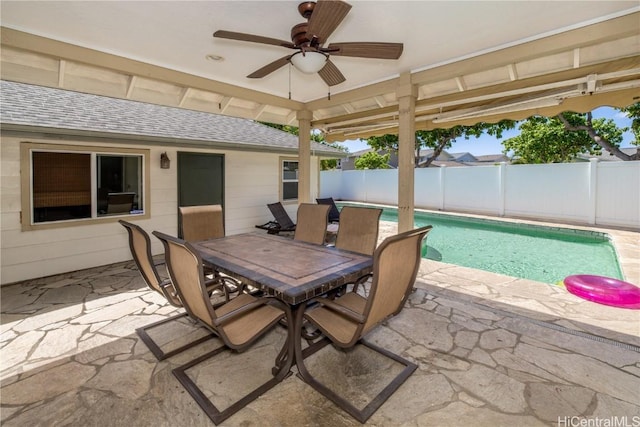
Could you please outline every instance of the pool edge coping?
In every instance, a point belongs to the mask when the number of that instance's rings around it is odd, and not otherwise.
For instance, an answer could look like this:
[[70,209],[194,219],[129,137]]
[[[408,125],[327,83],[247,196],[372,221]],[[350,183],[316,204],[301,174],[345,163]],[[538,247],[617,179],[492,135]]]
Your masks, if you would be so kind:
[[[605,235],[612,244],[615,252],[618,258],[618,262],[621,269],[624,280],[637,286],[640,286],[640,231],[634,231],[612,227],[600,226],[592,226],[581,224],[572,224],[556,223],[543,220],[536,220],[520,218],[502,217],[466,212],[454,212],[415,208],[415,211],[438,215],[447,216],[468,217],[498,222],[503,222],[529,225],[568,230],[575,230],[600,233]],[[340,200],[337,202],[374,206],[385,207],[397,209],[397,206],[392,205],[368,202],[362,202],[346,200]],[[520,279],[512,276],[507,276],[516,279]]]

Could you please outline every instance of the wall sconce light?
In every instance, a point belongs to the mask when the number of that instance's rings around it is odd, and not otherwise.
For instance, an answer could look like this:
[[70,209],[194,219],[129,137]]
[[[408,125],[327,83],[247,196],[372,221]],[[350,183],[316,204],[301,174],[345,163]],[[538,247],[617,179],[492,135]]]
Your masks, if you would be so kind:
[[160,167],[163,169],[169,169],[170,167],[170,160],[166,152],[162,153],[161,152],[160,161]]

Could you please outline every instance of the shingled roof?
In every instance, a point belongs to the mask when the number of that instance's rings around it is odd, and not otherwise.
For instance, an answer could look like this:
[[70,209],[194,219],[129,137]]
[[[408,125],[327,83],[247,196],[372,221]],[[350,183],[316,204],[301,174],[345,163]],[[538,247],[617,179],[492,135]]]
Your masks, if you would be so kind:
[[[0,81],[0,121],[3,130],[119,138],[129,140],[222,148],[244,149],[254,151],[277,151],[298,152],[298,137],[251,120],[209,113],[126,100],[39,86],[6,81]],[[311,148],[315,154],[333,157],[342,157],[343,153],[335,148],[313,142]]]

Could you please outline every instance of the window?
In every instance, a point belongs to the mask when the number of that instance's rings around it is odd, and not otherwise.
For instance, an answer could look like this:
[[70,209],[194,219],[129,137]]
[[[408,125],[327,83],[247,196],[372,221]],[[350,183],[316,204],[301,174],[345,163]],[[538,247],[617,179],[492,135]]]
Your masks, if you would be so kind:
[[23,196],[23,227],[77,220],[88,220],[127,215],[148,215],[145,199],[145,192],[148,150],[121,150],[123,152],[92,149],[83,150],[79,147],[23,143],[22,148],[23,171],[28,171],[29,175],[23,178],[23,194],[27,195],[26,204]]
[[282,201],[286,201],[297,200],[298,196],[298,161],[291,159],[282,159],[281,162],[282,166],[281,171],[281,180],[282,184],[281,191],[281,197]]

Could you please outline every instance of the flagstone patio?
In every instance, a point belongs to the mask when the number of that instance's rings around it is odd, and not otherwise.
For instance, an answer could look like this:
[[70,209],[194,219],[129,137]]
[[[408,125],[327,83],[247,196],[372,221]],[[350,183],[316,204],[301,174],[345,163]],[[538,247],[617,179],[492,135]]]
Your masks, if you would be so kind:
[[[415,291],[402,312],[370,335],[369,340],[415,361],[420,367],[407,381],[366,423],[372,426],[435,426],[458,425],[487,426],[573,426],[583,419],[595,425],[637,425],[640,421],[640,312],[600,305],[579,299],[559,287],[431,261],[423,259]],[[176,310],[146,288],[132,261],[19,283],[1,288],[1,425],[8,426],[94,425],[99,426],[206,426],[213,425],[171,373],[172,369],[220,345],[216,338],[159,363],[135,333],[135,329],[174,314]],[[230,426],[354,426],[361,425],[296,377],[292,375],[222,424]],[[195,370],[193,376],[212,393],[214,402],[222,402],[262,375],[267,375],[286,332],[278,327],[244,354],[228,354]],[[351,390],[372,391],[390,375],[389,367],[362,349],[345,356],[328,347],[309,358],[309,367],[316,372],[330,366],[328,378],[336,388],[349,391],[355,398],[367,397]],[[154,332],[168,348],[205,332],[184,321]],[[395,231],[394,224],[382,223],[381,238]]]

